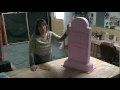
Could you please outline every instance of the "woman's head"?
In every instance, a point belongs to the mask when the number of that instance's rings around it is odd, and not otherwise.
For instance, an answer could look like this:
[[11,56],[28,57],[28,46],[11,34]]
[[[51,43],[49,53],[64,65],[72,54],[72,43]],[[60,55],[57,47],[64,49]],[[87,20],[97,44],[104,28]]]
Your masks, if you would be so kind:
[[35,34],[38,35],[42,35],[46,33],[47,33],[48,27],[46,21],[43,19],[38,19],[36,23],[36,27]]

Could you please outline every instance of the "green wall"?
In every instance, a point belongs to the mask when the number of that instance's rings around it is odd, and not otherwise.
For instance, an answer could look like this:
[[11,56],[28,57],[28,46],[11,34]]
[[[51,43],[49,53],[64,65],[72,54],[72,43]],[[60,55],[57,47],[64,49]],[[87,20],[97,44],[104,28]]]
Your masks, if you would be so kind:
[[26,17],[24,13],[20,13],[22,14],[5,14],[4,16],[6,31],[8,43],[13,43],[17,42],[28,41],[28,34],[26,21]]
[[[4,14],[4,18],[5,22],[6,31],[8,43],[15,43],[20,42],[27,41],[29,40],[28,35],[27,25],[26,20],[26,13],[19,13],[15,14]],[[44,19],[48,22],[50,22],[50,20],[49,13],[47,12],[28,12],[27,15],[28,19],[29,31],[30,29],[29,34],[32,35],[35,29],[36,24],[36,20],[39,18],[40,19]]]

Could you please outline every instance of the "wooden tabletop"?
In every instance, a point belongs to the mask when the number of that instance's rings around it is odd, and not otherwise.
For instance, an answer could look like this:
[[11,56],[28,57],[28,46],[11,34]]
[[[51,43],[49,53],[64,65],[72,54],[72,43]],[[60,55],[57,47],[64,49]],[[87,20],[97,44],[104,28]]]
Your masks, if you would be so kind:
[[49,62],[48,62],[44,64],[39,65],[40,68],[39,68],[34,72],[29,69],[31,68],[25,68],[13,71],[7,72],[7,75],[12,78],[111,78],[119,74],[120,72],[120,68],[116,66],[100,60],[92,57],[90,57],[91,61],[93,64],[95,68],[91,73],[87,73],[77,70],[64,67],[63,66],[64,61],[68,58],[67,57],[65,58],[59,59]]

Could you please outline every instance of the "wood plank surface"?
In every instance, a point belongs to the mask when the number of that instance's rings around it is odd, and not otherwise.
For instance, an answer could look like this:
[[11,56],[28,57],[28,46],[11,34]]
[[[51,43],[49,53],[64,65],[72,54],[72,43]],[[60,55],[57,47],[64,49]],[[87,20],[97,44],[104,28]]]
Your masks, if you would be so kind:
[[92,62],[94,66],[94,70],[90,73],[88,73],[77,70],[65,67],[63,67],[64,61],[68,58],[66,57],[67,58],[58,59],[54,61],[48,62],[44,64],[39,65],[40,68],[39,68],[34,72],[29,69],[31,68],[25,68],[13,71],[8,72],[7,75],[12,78],[111,78],[119,74],[120,72],[120,68],[116,66],[100,60],[92,57],[90,57],[91,61]]

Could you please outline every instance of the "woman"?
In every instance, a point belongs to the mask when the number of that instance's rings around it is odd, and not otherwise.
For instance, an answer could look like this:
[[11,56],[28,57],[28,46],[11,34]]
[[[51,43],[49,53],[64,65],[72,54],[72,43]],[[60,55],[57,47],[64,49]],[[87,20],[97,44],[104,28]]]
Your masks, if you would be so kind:
[[43,19],[39,20],[37,20],[36,24],[36,28],[35,32],[32,36],[30,40],[29,47],[29,55],[30,57],[29,61],[30,63],[30,67],[32,71],[36,71],[38,63],[39,64],[41,64],[46,62],[51,61],[52,57],[51,56],[51,41],[54,40],[55,40],[59,42],[63,41],[65,39],[67,35],[66,33],[61,37],[56,34],[53,32],[48,30],[48,27],[46,21]]

